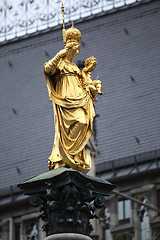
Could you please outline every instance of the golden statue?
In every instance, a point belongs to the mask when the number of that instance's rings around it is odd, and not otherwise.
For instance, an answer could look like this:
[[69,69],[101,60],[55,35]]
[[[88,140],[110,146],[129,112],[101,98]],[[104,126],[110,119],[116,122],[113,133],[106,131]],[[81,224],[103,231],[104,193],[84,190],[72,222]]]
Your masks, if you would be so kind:
[[63,35],[65,48],[57,53],[53,58],[44,64],[44,72],[46,79],[50,100],[52,101],[54,110],[55,132],[55,138],[52,152],[48,160],[50,170],[58,168],[58,167],[67,166],[84,173],[87,173],[91,167],[91,159],[89,151],[88,149],[85,157],[85,147],[92,133],[92,125],[95,114],[94,108],[95,92],[102,94],[100,89],[101,87],[101,83],[98,79],[92,82],[90,73],[95,67],[97,63],[96,59],[88,62],[82,72],[80,70],[71,60],[79,53],[80,46],[79,42],[82,36],[80,31],[74,27],[72,22],[72,27],[67,30],[63,31]]

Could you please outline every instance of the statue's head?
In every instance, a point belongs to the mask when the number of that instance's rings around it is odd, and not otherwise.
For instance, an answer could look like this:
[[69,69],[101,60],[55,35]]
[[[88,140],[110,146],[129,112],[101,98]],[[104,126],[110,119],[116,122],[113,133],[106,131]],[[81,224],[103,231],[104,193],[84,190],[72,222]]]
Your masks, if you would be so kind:
[[79,42],[82,37],[81,32],[76,28],[74,28],[74,25],[72,21],[72,27],[66,30],[66,49],[68,49],[72,50],[73,57],[74,56],[76,56],[79,52],[80,45]]
[[72,27],[66,30],[66,42],[68,43],[73,42],[78,43],[82,37],[81,32],[76,28],[74,28],[74,24],[72,21]]
[[85,68],[89,70],[87,71],[93,71],[95,68],[97,64],[97,61],[95,57],[93,56],[91,57],[86,59],[85,64]]

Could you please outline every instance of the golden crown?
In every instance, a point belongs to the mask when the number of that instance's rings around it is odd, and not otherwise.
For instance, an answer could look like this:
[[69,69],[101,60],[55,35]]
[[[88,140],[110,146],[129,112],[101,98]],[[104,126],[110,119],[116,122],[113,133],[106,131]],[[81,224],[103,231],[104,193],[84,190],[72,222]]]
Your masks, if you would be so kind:
[[70,42],[77,42],[78,43],[82,37],[81,32],[76,28],[74,28],[74,25],[72,21],[72,27],[66,30],[66,39],[67,43]]

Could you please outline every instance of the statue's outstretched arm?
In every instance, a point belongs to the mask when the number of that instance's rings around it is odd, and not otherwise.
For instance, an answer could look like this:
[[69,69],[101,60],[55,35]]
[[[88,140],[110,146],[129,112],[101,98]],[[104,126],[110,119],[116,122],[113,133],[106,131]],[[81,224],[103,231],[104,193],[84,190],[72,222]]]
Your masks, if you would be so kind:
[[62,50],[55,55],[55,57],[54,57],[50,60],[44,64],[44,71],[49,74],[54,74],[56,72],[56,68],[61,58],[63,58],[66,54],[66,49],[64,49]]

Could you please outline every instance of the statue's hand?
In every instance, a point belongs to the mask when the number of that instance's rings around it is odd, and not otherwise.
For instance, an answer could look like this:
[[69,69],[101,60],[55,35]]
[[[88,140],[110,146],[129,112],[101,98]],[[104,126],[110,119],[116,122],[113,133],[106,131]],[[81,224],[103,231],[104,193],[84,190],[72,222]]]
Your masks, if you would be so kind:
[[96,87],[97,84],[101,84],[101,81],[99,80],[95,80],[91,83],[94,84]]
[[60,56],[62,58],[66,56],[67,52],[67,50],[65,49],[63,49],[58,52],[58,56]]
[[84,67],[82,71],[83,72],[87,72],[88,70],[88,68]]
[[101,92],[101,81],[99,80],[95,80],[91,83],[96,87],[97,94],[103,95],[103,92]]

